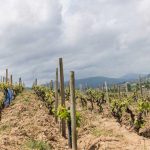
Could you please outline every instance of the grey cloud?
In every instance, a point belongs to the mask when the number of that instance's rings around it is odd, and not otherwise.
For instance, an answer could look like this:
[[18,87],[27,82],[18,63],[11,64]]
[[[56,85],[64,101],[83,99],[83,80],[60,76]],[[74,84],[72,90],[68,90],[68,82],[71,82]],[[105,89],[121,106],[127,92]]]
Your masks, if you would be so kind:
[[[102,75],[117,77],[127,73],[149,73],[150,68],[148,64],[150,63],[149,57],[150,53],[149,47],[150,43],[149,29],[150,17],[150,12],[147,7],[150,3],[148,0],[128,0],[124,1],[116,0],[94,0],[96,1],[88,0],[74,0],[70,1],[66,0],[37,0],[36,3],[32,0],[22,0],[24,1],[15,0],[12,5],[10,0],[6,0],[9,5],[3,4],[6,2],[0,2],[4,5],[0,5],[0,26],[2,30],[0,32],[0,63],[1,75],[5,75],[5,68],[9,68],[11,74],[12,72],[16,81],[21,76],[27,85],[31,85],[34,79],[37,77],[40,83],[47,82],[55,78],[55,69],[58,64],[58,58],[63,57],[64,59],[65,79],[68,79],[70,70],[75,70],[77,78]],[[1,17],[3,12],[5,18]]]

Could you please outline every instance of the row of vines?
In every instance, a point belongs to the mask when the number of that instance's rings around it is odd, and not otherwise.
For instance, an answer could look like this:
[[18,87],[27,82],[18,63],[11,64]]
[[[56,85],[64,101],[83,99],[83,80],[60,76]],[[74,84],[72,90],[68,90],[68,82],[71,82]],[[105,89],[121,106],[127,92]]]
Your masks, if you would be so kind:
[[[139,91],[124,93],[117,92],[113,91],[104,90],[95,89],[91,88],[89,88],[85,90],[74,89],[74,96],[75,104],[83,109],[86,109],[92,112],[97,110],[97,113],[102,113],[104,112],[106,108],[108,108],[111,114],[116,120],[118,123],[122,124],[125,116],[129,116],[126,119],[126,124],[130,126],[133,130],[135,132],[140,135],[140,130],[145,124],[147,120],[146,119],[150,111],[150,97],[142,94],[139,94]],[[73,143],[72,126],[71,113],[70,109],[71,99],[72,94],[71,93],[71,86],[64,88],[64,81],[61,81],[61,74],[62,68],[60,63],[60,88],[58,88],[58,68],[56,68],[56,76],[55,87],[56,88],[52,87],[52,81],[50,84],[50,88],[42,86],[38,86],[37,83],[37,78],[36,80],[36,84],[33,85],[33,88],[36,94],[45,104],[49,110],[49,114],[54,116],[57,123],[57,119],[61,120],[62,125],[64,119],[66,123],[67,121],[68,133],[69,145],[71,148]],[[81,116],[79,112],[76,112],[75,118],[74,118],[76,122],[76,126],[79,127],[81,122]],[[64,126],[60,129],[62,133],[64,129],[65,128],[67,127]],[[69,105],[65,106],[65,101],[67,101]],[[78,148],[76,146],[72,148],[75,150]],[[60,105],[58,107],[58,100],[59,98],[59,103]]]
[[108,100],[106,94],[106,93],[93,89],[89,89],[83,92],[79,91],[80,90],[76,91],[76,97],[79,101],[80,102],[82,107],[85,108],[87,108],[88,103],[90,104],[90,108],[89,108],[92,112],[94,109],[94,107],[97,108],[99,113],[101,113],[106,110],[104,110],[104,106],[107,105],[112,115],[116,120],[118,122],[121,124],[124,116],[127,114],[129,115],[128,122],[128,123],[133,130],[139,134],[139,130],[143,127],[146,122],[147,121],[143,118],[147,118],[146,117],[150,111],[150,97],[146,96],[145,97],[141,96],[137,93],[136,92],[128,94],[123,94],[120,96],[119,97],[117,93],[109,93]]
[[13,84],[12,78],[12,74],[10,77],[10,81],[9,83],[8,73],[8,69],[6,69],[6,77],[7,78],[3,77],[3,80],[0,84],[0,91],[1,95],[0,102],[0,121],[2,116],[2,111],[5,107],[4,103],[7,98],[8,94],[7,94],[9,89],[10,92],[11,90],[11,97],[9,98],[10,100],[11,101],[15,99],[17,95],[23,91],[24,90],[24,86],[21,81],[21,78],[19,78],[19,82],[20,80],[19,84],[15,83],[17,84]]

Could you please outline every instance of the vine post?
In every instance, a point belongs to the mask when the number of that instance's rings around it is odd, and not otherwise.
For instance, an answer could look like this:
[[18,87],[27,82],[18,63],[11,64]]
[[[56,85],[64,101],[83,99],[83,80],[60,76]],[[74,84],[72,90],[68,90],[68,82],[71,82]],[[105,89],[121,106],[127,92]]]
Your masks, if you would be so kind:
[[108,91],[107,82],[105,80],[105,84],[106,96],[107,101],[109,101],[109,96]]
[[13,83],[13,77],[11,73],[10,80],[10,84],[12,87]]
[[50,83],[50,90],[53,90],[53,80],[51,80]]
[[[58,68],[56,68],[56,74],[55,87],[55,114],[57,112],[58,104]],[[57,115],[55,115],[55,121],[57,124],[58,120]]]
[[3,75],[3,84],[5,81],[5,77]]
[[[60,76],[60,90],[61,102],[61,106],[65,106],[65,101],[64,86],[64,79],[63,64],[63,59],[61,58],[59,58],[59,62]],[[61,122],[61,127],[62,135],[65,139],[66,137],[66,124],[65,120],[62,119]]]
[[126,82],[125,86],[126,90],[126,94],[128,94],[129,90],[128,92],[128,82]]
[[104,91],[104,85],[103,83],[101,87],[102,91],[103,93]]
[[6,69],[6,83],[8,83],[8,69]]
[[116,89],[115,84],[113,86],[113,91],[115,94]]
[[118,85],[118,90],[119,100],[121,100],[121,94],[120,85]]
[[141,96],[143,96],[143,93],[141,80],[141,76],[139,74],[139,87]]
[[36,77],[35,82],[35,86],[37,86],[38,82]]
[[20,76],[19,81],[19,86],[23,85],[22,84],[22,80]]
[[71,125],[72,129],[71,127],[72,131],[72,148],[73,150],[77,150],[77,139],[76,124],[76,110],[75,95],[75,80],[74,73],[72,70],[70,73],[70,93],[71,107]]

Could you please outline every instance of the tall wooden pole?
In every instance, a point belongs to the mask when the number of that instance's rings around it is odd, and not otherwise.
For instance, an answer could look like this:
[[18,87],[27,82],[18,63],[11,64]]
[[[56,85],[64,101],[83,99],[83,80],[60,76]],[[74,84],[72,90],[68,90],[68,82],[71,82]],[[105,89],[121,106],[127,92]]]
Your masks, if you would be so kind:
[[143,96],[143,93],[141,80],[141,76],[139,76],[139,87],[141,96]]
[[113,87],[113,91],[115,94],[116,90],[116,87],[114,83]]
[[11,73],[10,80],[10,84],[12,87],[13,83],[13,78]]
[[22,81],[20,76],[19,81],[19,86],[21,86],[22,85]]
[[6,69],[6,83],[8,83],[8,69]]
[[[64,77],[63,66],[63,62],[62,58],[59,58],[59,62],[60,76],[60,88],[61,102],[61,106],[65,106],[65,101],[64,86]],[[66,124],[65,120],[63,120],[61,121],[62,131],[62,136],[66,138]]]
[[108,90],[107,83],[105,80],[105,86],[106,94],[107,102],[109,99]]
[[50,83],[50,90],[53,90],[53,80],[51,80]]
[[102,84],[102,90],[104,93],[105,89],[105,84]]
[[72,131],[72,148],[73,150],[77,150],[77,139],[76,124],[76,110],[75,95],[75,80],[74,73],[72,70],[70,73],[70,93],[71,107],[71,125],[72,129],[71,127]]
[[5,81],[5,77],[3,75],[3,84]]
[[36,77],[35,81],[35,85],[36,87],[38,83],[36,82],[38,82]]
[[[56,74],[55,87],[55,114],[57,112],[58,104],[58,68],[56,68]],[[55,115],[55,121],[57,124],[58,120],[57,115]]]
[[119,100],[121,100],[121,96],[120,85],[118,85],[118,90]]
[[128,90],[128,82],[125,84],[126,88],[126,93],[130,92]]

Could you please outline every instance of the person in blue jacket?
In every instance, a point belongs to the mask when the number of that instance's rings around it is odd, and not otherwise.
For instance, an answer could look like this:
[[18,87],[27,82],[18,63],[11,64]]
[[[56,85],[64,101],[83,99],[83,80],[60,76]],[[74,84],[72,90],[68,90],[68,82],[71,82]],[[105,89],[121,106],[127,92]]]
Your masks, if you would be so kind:
[[10,104],[13,98],[13,94],[11,90],[12,89],[6,88],[4,90],[5,99],[4,100],[4,107],[8,107]]
[[12,90],[8,88],[8,95],[10,103],[11,103],[11,102],[13,99],[13,91]]

